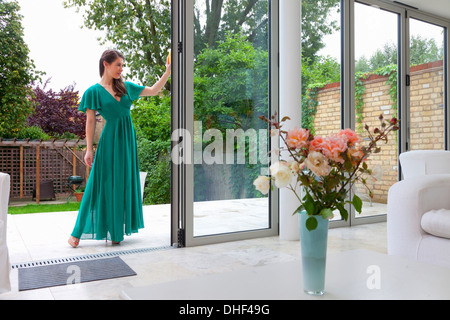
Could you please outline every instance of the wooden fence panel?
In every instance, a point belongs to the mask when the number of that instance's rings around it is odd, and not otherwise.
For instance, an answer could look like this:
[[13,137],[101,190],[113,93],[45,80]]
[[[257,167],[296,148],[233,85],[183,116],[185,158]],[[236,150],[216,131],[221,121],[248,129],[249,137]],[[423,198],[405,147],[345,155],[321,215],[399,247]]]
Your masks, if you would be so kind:
[[[75,174],[85,179],[86,175],[86,169],[84,164],[80,160],[84,159],[85,152],[80,150],[75,151],[76,157],[73,155],[73,151],[68,148],[56,148],[40,146],[40,169],[39,173],[41,182],[50,180],[53,181],[55,194],[66,194],[70,192],[70,186],[67,182],[69,177]],[[36,147],[23,147],[23,161],[21,166],[21,147],[0,147],[0,171],[9,174],[11,178],[11,182],[10,199],[16,199],[21,198],[21,189],[23,198],[28,198],[32,197],[37,178],[36,167]],[[21,184],[21,167],[23,171],[22,174],[22,187]],[[74,170],[73,161],[75,157],[75,172]]]

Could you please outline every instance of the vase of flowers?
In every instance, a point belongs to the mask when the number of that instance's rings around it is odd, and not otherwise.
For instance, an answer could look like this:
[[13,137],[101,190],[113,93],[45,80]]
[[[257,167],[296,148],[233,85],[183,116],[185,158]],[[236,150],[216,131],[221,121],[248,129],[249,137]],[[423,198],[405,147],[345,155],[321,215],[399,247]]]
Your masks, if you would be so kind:
[[342,218],[347,221],[348,217],[347,204],[352,205],[359,214],[362,210],[362,201],[357,195],[350,192],[354,184],[358,182],[367,188],[370,197],[374,196],[366,183],[368,176],[372,176],[372,171],[367,164],[367,160],[371,154],[380,152],[379,142],[388,142],[388,134],[399,129],[398,121],[395,117],[388,121],[380,114],[380,125],[372,131],[366,124],[365,128],[368,138],[368,145],[364,145],[359,135],[351,129],[345,129],[326,137],[312,135],[309,130],[296,127],[287,131],[283,130],[283,124],[290,119],[286,116],[278,122],[275,115],[269,119],[263,116],[259,118],[269,123],[272,136],[277,135],[283,140],[285,146],[281,148],[288,159],[281,159],[270,166],[270,176],[259,176],[254,183],[255,187],[265,195],[273,185],[279,188],[288,188],[295,194],[299,202],[299,207],[294,213],[300,213],[300,235],[302,251],[304,288],[305,292],[313,294],[323,294],[324,290],[323,286],[325,274],[325,263],[328,229],[328,220],[334,216],[334,212],[339,212]]

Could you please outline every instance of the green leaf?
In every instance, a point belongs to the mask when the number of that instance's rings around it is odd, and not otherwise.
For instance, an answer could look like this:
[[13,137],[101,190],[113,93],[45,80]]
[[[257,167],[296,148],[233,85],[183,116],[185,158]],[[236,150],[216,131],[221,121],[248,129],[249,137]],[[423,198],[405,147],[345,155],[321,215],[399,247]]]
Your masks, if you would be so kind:
[[315,213],[315,204],[313,198],[307,193],[305,197],[306,200],[305,201],[303,204],[303,206],[306,211],[308,215],[314,215]]
[[294,216],[296,214],[301,212],[303,208],[303,204],[301,205],[296,209],[292,215]]
[[324,219],[328,219],[332,217],[333,215],[333,211],[329,208],[325,208],[321,210],[320,214],[323,218]]
[[354,195],[353,198],[352,203],[355,209],[358,213],[361,213],[362,209],[362,200],[356,195]]
[[336,205],[339,211],[342,218],[346,221],[348,220],[348,213],[343,204],[338,204]]
[[317,220],[313,217],[309,217],[306,221],[306,227],[308,231],[311,231],[316,229],[318,224]]

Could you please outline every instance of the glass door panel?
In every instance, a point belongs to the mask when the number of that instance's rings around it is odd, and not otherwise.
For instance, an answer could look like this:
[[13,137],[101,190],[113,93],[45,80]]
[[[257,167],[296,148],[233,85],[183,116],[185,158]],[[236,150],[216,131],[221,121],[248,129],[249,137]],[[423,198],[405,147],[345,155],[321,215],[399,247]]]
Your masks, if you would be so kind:
[[[326,10],[317,10],[317,0],[303,0],[302,13],[302,127],[308,129],[315,135],[325,137],[339,132],[342,128],[341,109],[341,67],[342,59],[341,54],[342,50],[341,37],[341,0],[328,1]],[[334,214],[333,221],[343,220],[337,209]]]
[[410,18],[410,79],[411,83],[410,90],[410,109],[409,113],[410,121],[410,150],[439,150],[445,148],[445,141],[444,137],[445,125],[444,99],[445,95],[444,80],[444,34],[445,28],[433,24]]
[[[397,98],[398,92],[397,87],[399,30],[399,14],[360,3],[355,3],[355,126],[364,144],[368,145],[368,135],[365,129],[366,123],[372,131],[380,125],[379,115],[390,120],[393,116],[397,116]],[[398,139],[397,135],[391,135],[387,144],[382,143],[380,153],[372,155],[367,162],[369,168],[373,170],[373,176],[367,179],[367,187],[362,184],[356,184],[353,191],[363,200],[362,214],[355,213],[356,219],[386,215],[387,197],[389,188],[398,180]]]
[[192,238],[197,238],[259,230],[269,230],[271,226],[270,193],[265,195],[256,190],[253,182],[260,175],[267,175],[269,166],[269,141],[267,124],[258,117],[270,115],[270,96],[269,92],[270,74],[270,0],[249,1],[237,0],[214,1],[208,0],[195,0],[192,7],[187,7],[188,14],[193,14],[193,138],[193,181],[191,186],[187,182],[187,188],[193,188],[192,231]]

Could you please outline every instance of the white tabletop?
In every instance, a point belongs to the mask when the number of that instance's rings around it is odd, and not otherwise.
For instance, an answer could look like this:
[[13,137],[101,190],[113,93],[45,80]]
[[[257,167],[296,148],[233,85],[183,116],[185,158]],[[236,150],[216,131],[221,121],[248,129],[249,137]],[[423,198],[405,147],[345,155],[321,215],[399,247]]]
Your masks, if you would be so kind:
[[125,299],[148,300],[290,300],[313,299],[450,299],[450,269],[403,259],[375,252],[364,250],[355,250],[333,254],[329,254],[327,258],[327,268],[325,290],[325,295],[320,297],[309,296],[303,292],[302,283],[302,272],[301,261],[296,261],[248,268],[221,274],[209,275],[140,287],[131,288],[123,291],[121,297]]

